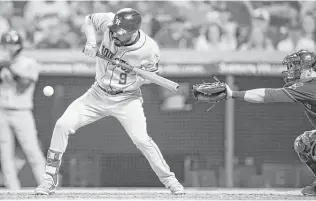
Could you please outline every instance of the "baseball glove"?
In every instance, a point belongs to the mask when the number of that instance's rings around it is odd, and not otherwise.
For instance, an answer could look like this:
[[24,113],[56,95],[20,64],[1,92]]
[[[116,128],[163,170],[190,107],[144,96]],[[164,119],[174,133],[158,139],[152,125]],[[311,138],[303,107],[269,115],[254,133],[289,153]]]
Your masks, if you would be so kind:
[[220,81],[217,77],[215,77],[213,78],[217,81],[212,83],[207,83],[203,82],[202,84],[196,84],[195,86],[194,84],[192,89],[194,97],[200,102],[214,103],[213,104],[213,106],[207,110],[210,110],[214,105],[222,100],[226,99],[227,93],[226,89],[226,85],[225,83]]

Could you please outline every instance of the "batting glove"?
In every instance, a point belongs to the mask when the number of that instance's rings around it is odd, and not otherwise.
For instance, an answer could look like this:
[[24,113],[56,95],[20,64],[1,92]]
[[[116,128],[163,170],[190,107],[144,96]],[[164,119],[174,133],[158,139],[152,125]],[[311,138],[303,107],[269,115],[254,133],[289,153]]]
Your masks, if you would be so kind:
[[96,56],[98,49],[96,45],[97,44],[86,43],[83,53],[88,56],[91,57],[96,57]]

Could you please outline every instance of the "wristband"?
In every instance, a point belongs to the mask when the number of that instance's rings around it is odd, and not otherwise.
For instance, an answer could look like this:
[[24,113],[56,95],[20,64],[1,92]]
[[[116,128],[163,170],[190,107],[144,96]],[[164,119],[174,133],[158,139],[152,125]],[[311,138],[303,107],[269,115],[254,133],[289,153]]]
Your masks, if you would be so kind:
[[244,100],[245,95],[245,91],[233,91],[232,93],[232,97],[233,99]]

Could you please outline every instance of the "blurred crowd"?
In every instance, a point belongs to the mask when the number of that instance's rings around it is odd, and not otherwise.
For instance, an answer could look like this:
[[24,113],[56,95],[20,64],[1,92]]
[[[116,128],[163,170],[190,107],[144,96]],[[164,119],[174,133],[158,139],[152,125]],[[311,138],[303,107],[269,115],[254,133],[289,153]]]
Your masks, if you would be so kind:
[[[81,28],[86,15],[96,12],[115,12],[124,7],[136,8],[143,16],[143,22],[142,29],[157,41],[161,48],[193,49],[198,50],[222,50],[235,51],[254,50],[269,51],[273,50],[282,51],[291,51],[303,49],[315,50],[315,30],[316,2],[312,1],[228,1],[132,1],[41,1],[0,1],[0,35],[8,29],[17,29],[25,39],[27,48],[82,48],[85,42],[85,38]],[[101,33],[97,39],[101,41]]]

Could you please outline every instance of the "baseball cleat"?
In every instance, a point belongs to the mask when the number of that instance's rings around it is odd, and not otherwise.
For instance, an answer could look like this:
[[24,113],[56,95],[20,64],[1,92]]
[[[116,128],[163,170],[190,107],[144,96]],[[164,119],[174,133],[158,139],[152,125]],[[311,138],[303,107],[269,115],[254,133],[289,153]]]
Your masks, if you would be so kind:
[[35,194],[38,195],[50,195],[55,193],[56,187],[57,185],[54,184],[54,181],[52,177],[48,175],[45,175],[45,178],[42,184],[39,185],[35,190]]
[[178,182],[177,182],[173,184],[168,187],[168,188],[171,192],[173,195],[183,195],[185,194],[184,189],[184,187]]
[[307,186],[301,190],[301,192],[303,195],[310,196],[316,196],[316,182],[312,183],[312,184]]

